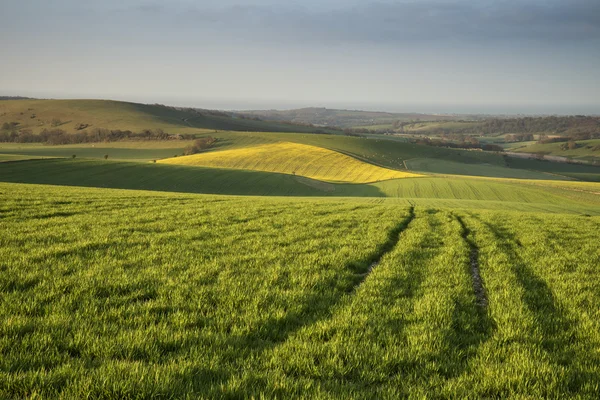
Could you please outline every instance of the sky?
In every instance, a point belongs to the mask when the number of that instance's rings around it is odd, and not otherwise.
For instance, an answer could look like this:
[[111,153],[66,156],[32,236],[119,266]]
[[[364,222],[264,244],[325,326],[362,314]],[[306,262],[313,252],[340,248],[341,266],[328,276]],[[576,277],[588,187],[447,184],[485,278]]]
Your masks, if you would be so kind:
[[18,95],[46,98],[103,98],[217,109],[283,109],[312,106],[405,112],[480,113],[600,114],[600,1],[596,0],[301,0],[216,0],[103,0],[1,0],[0,5],[0,95]]

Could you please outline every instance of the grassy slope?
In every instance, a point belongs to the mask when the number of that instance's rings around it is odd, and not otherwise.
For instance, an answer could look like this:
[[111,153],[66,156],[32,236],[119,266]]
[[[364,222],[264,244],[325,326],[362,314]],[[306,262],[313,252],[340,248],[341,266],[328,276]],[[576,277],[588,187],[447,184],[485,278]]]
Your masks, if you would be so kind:
[[512,181],[497,179],[450,177],[427,177],[393,180],[369,184],[332,184],[284,174],[254,171],[154,164],[148,164],[104,161],[58,160],[36,160],[11,163],[0,163],[0,181],[9,182],[130,189],[215,194],[269,196],[299,196],[388,198],[403,202],[417,200],[423,204],[437,204],[441,201],[451,207],[466,208],[478,207],[496,209],[542,210],[598,214],[600,198],[595,192],[600,192],[600,184],[569,182],[570,186],[562,188],[557,182],[527,181]]
[[[334,135],[275,133],[254,132],[250,133],[234,132],[223,132],[216,135],[221,141],[216,150],[223,150],[283,141],[305,144],[332,149],[384,167],[399,169],[405,169],[405,161],[411,172],[423,172],[443,174],[476,175],[495,177],[538,179],[577,179],[595,181],[600,181],[600,167],[547,162],[535,160],[509,158],[508,162],[499,154],[489,152],[442,148],[415,144],[400,140],[377,138],[372,139]],[[411,168],[411,163],[417,163],[417,168]]]
[[414,177],[419,175],[382,168],[356,159],[340,153],[319,147],[288,142],[272,143],[238,149],[208,152],[189,156],[170,158],[159,162],[172,165],[199,166],[221,168],[228,168],[274,172],[297,175],[319,180],[333,182],[365,183],[399,178]]
[[172,141],[127,141],[103,143],[89,143],[73,145],[62,145],[54,146],[39,144],[0,143],[0,156],[18,156],[22,158],[49,157],[70,157],[74,155],[79,158],[103,159],[106,154],[112,160],[135,161],[148,161],[171,157],[182,154],[185,147],[192,141],[180,140],[174,140]]
[[[366,204],[353,199],[312,200],[248,198],[21,185],[0,183],[0,260],[0,355],[0,398],[186,398],[480,398],[595,398],[600,380],[599,335],[600,270],[597,237],[600,217],[530,213],[445,210],[442,203],[413,210],[392,204]],[[482,309],[474,294],[470,269],[475,244],[489,305]],[[364,274],[375,259],[381,261],[369,274]]]
[[[600,158],[600,145],[600,139],[593,139],[591,140],[585,140],[577,141],[578,148],[571,150],[561,150],[560,147],[565,142],[559,143],[538,144],[534,142],[528,145],[514,149],[515,152],[536,153],[543,153],[548,155],[591,160]],[[599,147],[599,150],[592,150],[596,147]]]
[[51,129],[53,120],[58,119],[63,123],[56,127],[69,132],[74,131],[76,124],[84,123],[96,128],[116,129],[137,131],[160,128],[170,133],[192,133],[201,130],[266,131],[310,131],[307,128],[280,123],[237,119],[226,117],[207,115],[202,115],[158,105],[148,105],[135,103],[105,100],[12,100],[8,101],[0,101],[0,125],[6,122],[20,122],[19,128],[30,128],[36,133],[45,128]]
[[[441,148],[412,144],[402,139],[378,137],[369,139],[336,135],[258,132],[210,132],[204,132],[220,139],[213,150],[226,150],[279,142],[283,141],[311,145],[338,151],[380,166],[396,169],[405,169],[405,163],[417,163],[418,169],[414,168],[415,172],[446,173],[500,177],[548,179],[552,173],[569,178],[600,181],[600,168],[589,166],[571,166],[559,163],[543,163],[536,160],[521,160],[510,158],[508,166],[502,156],[494,153]],[[36,156],[55,156],[70,157],[73,153],[80,157],[102,158],[107,153],[111,159],[134,160],[149,160],[170,157],[183,152],[184,142],[171,143],[159,142],[150,143],[144,142],[123,143],[89,144],[73,146],[48,146],[13,144],[0,144],[0,154],[16,154]],[[196,132],[200,131],[190,128],[183,128]],[[104,146],[113,149],[104,151]],[[173,151],[166,149],[172,146]],[[134,150],[133,145],[140,148]]]

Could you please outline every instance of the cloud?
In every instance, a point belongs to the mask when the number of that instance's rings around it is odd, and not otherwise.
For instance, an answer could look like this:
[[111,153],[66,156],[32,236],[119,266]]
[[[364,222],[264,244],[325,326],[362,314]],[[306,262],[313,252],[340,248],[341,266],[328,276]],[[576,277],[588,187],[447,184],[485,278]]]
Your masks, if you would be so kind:
[[189,6],[181,15],[181,20],[190,23],[201,21],[220,28],[228,28],[223,34],[233,34],[249,40],[302,40],[326,42],[354,42],[395,43],[427,41],[507,41],[522,40],[552,43],[596,40],[600,39],[600,0],[548,1],[520,1],[516,0],[492,1],[468,1],[462,0],[446,1],[436,1],[369,3],[365,5],[329,10],[316,7],[299,7],[248,5],[240,5],[217,9]]

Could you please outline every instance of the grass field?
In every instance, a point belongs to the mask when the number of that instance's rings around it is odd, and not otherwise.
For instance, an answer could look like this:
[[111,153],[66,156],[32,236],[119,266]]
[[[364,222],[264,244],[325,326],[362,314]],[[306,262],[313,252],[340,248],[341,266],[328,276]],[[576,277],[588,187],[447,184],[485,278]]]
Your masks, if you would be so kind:
[[591,161],[600,160],[600,139],[594,139],[590,140],[582,140],[576,142],[577,148],[570,150],[563,150],[559,147],[566,142],[558,143],[539,144],[534,142],[528,145],[514,149],[515,152],[538,153],[542,153],[548,155],[566,157],[576,159],[589,160]]
[[[434,147],[409,143],[404,140],[397,140],[392,137],[364,138],[333,135],[276,133],[258,133],[222,132],[217,135],[220,140],[218,150],[236,149],[264,144],[276,143],[281,141],[303,144],[331,149],[380,166],[395,169],[405,169],[405,161],[413,173],[425,172],[441,174],[476,175],[495,177],[536,179],[549,179],[553,173],[555,179],[576,179],[594,181],[600,181],[600,166],[579,165],[524,159],[510,158],[506,159],[500,154],[489,152]],[[410,167],[410,162],[416,162],[419,169]]]
[[[480,210],[470,202],[471,208],[444,208],[444,204],[376,202],[369,200],[236,197],[0,183],[0,363],[0,397],[127,398],[303,397],[308,398],[467,398],[594,398],[600,389],[599,327],[600,257],[597,247],[598,216]],[[473,264],[480,273],[484,290],[474,290]],[[567,181],[569,187],[595,188]]]
[[309,132],[315,129],[301,126],[282,123],[259,121],[221,116],[195,113],[164,106],[105,100],[6,100],[0,101],[0,125],[6,122],[19,122],[18,129],[26,128],[38,133],[44,129],[51,129],[58,128],[70,132],[75,131],[75,127],[80,124],[90,125],[88,129],[97,128],[129,130],[137,132],[146,129],[163,129],[171,134],[182,133],[197,133],[218,130],[247,131],[304,132]]
[[246,170],[224,169],[145,163],[54,159],[25,161],[14,163],[1,163],[0,168],[0,182],[28,183],[77,186],[214,194],[266,196],[349,197],[384,198],[405,203],[416,200],[421,204],[445,204],[449,207],[462,208],[508,209],[530,211],[570,212],[596,214],[600,203],[600,184],[586,182],[509,180],[503,179],[471,178],[456,176],[437,176],[397,179],[367,184],[343,184],[327,183],[293,175]]
[[171,141],[126,141],[112,142],[90,143],[71,145],[56,145],[32,144],[8,143],[0,143],[0,156],[12,156],[12,155],[36,157],[61,157],[68,158],[74,155],[78,158],[82,158],[103,159],[106,154],[109,160],[136,161],[148,161],[171,157],[183,154],[184,148],[193,141],[184,140],[175,140]]
[[[212,132],[207,134],[219,139],[211,151],[219,151],[239,149],[283,142],[288,142],[319,147],[336,151],[381,167],[403,170],[408,166],[411,171],[417,173],[421,172],[442,174],[475,175],[497,177],[539,179],[548,179],[553,173],[555,179],[576,179],[594,181],[600,181],[600,167],[512,158],[505,160],[501,155],[488,152],[441,148],[414,144],[391,137],[361,138],[335,135],[257,132]],[[74,154],[79,158],[103,158],[107,153],[110,160],[148,161],[182,155],[187,141],[133,141],[129,142],[97,143],[66,146],[47,146],[36,144],[24,144],[0,143],[0,155],[24,155],[44,157],[70,157]]]
[[158,398],[315,398],[319,399],[424,398],[597,398],[600,391],[600,167],[503,157],[499,154],[416,145],[399,138],[290,133],[207,131],[209,124],[238,123],[233,120],[192,120],[176,109],[114,102],[29,102],[23,115],[0,101],[0,117],[45,121],[62,109],[77,113],[60,115],[64,123],[115,123],[115,129],[171,127],[217,138],[210,150],[191,156],[181,156],[187,141],[137,141],[60,146],[0,144],[0,399],[45,398],[139,399]]
[[308,177],[314,179],[333,182],[364,183],[401,178],[417,177],[418,175],[410,173],[383,168],[361,161],[343,154],[320,147],[286,142],[253,146],[240,149],[216,151],[181,157],[171,158],[159,161],[166,164],[240,169],[282,173]]

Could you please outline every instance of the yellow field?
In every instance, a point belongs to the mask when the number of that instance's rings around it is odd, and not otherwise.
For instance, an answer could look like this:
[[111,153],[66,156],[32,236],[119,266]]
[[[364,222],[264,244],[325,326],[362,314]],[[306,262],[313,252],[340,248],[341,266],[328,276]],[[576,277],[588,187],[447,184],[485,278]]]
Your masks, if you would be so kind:
[[322,181],[354,183],[366,183],[400,178],[415,177],[420,175],[388,169],[357,160],[351,157],[325,148],[289,142],[280,142],[237,149],[211,152],[161,160],[161,163],[198,166],[254,170],[298,175]]

